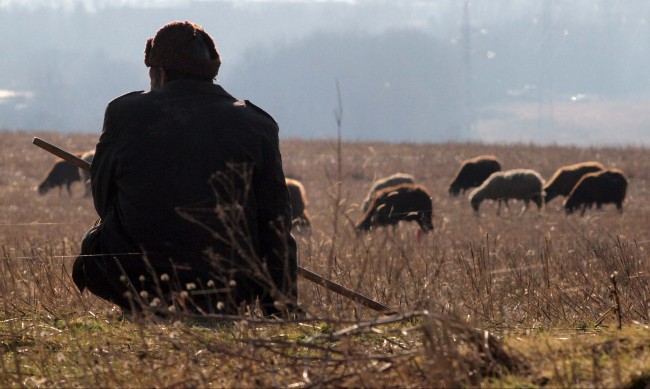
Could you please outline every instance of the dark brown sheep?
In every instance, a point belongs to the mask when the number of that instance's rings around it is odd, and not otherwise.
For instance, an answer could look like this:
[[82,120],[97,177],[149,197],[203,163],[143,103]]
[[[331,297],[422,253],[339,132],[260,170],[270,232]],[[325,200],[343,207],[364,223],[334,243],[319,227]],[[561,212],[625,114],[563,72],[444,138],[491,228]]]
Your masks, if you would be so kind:
[[579,180],[586,174],[595,172],[605,170],[605,166],[598,162],[584,162],[562,167],[558,169],[544,187],[545,196],[544,200],[547,204],[549,202],[558,196],[568,196],[571,191]]
[[286,182],[290,197],[290,202],[292,209],[292,223],[294,226],[309,227],[311,226],[311,221],[306,209],[306,196],[303,184],[297,180],[289,178],[286,178]]
[[584,214],[587,208],[591,208],[594,202],[599,210],[604,203],[615,203],[618,211],[622,213],[622,206],[626,193],[628,181],[623,172],[617,169],[610,169],[584,175],[575,186],[565,201],[564,204],[565,211],[570,214],[582,206],[581,216]]
[[385,188],[395,186],[406,183],[414,184],[415,182],[414,178],[412,175],[405,173],[396,173],[389,176],[376,180],[371,187],[368,192],[366,197],[363,201],[362,208],[364,214],[368,209],[377,192]]
[[427,233],[433,229],[432,218],[432,201],[431,196],[425,188],[421,186],[407,183],[392,187],[385,188],[377,192],[367,211],[356,226],[356,231],[368,231],[376,226],[396,225],[400,221],[416,221],[423,232]]
[[72,195],[71,186],[74,182],[81,180],[78,167],[67,161],[61,160],[54,164],[45,178],[38,186],[38,191],[41,195],[45,194],[50,190],[56,187],[59,187],[59,192],[64,185],[65,185],[69,195]]
[[501,170],[501,163],[498,158],[492,155],[481,155],[474,158],[463,161],[459,170],[450,185],[448,191],[451,196],[458,196],[461,192],[465,193],[465,191],[471,188],[479,186],[493,173]]

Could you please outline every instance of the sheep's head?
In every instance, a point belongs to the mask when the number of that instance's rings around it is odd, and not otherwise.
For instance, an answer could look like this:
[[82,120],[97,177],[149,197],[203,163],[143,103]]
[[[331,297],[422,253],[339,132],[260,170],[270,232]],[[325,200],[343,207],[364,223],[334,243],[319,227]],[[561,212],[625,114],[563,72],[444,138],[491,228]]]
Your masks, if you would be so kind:
[[475,212],[478,212],[481,203],[481,199],[477,196],[471,196],[470,198],[470,202]]
[[358,223],[355,227],[355,231],[357,235],[361,233],[370,231],[371,227],[371,219],[370,217],[366,217]]
[[460,188],[455,182],[451,184],[448,191],[451,196],[458,196],[460,192]]
[[569,199],[565,200],[563,205],[566,213],[568,214],[572,214],[575,210],[576,206],[570,197]]
[[418,224],[419,224],[422,231],[427,234],[431,231],[433,231],[432,217],[430,212],[423,212],[419,214]]
[[42,195],[48,192],[52,187],[50,183],[47,180],[43,182],[37,187],[38,193]]

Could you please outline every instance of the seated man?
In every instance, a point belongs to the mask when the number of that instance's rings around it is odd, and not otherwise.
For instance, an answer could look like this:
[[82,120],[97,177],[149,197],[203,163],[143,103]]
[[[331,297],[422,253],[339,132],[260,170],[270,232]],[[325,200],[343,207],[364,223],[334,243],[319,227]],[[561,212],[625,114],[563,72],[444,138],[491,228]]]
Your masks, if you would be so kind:
[[150,68],[151,92],[131,92],[110,102],[105,113],[103,128],[91,166],[92,195],[101,222],[84,235],[81,254],[73,266],[73,280],[82,292],[85,288],[130,312],[153,306],[158,310],[185,310],[195,313],[241,314],[252,308],[259,308],[265,315],[284,313],[295,308],[297,297],[296,281],[297,273],[296,244],[290,233],[291,213],[279,147],[277,123],[266,113],[247,101],[236,99],[214,82],[220,65],[220,58],[212,39],[200,26],[190,22],[174,22],[164,26],[146,43],[145,64]]

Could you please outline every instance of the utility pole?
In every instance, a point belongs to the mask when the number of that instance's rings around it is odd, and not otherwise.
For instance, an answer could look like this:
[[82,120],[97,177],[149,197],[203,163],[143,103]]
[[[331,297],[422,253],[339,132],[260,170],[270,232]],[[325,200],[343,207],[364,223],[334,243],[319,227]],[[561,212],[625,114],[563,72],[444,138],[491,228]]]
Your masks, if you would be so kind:
[[540,48],[540,79],[538,91],[538,128],[541,130],[549,130],[554,128],[554,111],[552,71],[551,67],[552,59],[552,41],[551,37],[552,11],[552,0],[544,0],[543,4],[541,25],[542,33],[542,38]]
[[475,129],[475,117],[472,94],[472,90],[471,43],[471,26],[469,12],[469,1],[465,1],[462,16],[461,33],[462,67],[461,81],[463,84],[461,89],[462,97],[462,114],[460,136],[472,134]]

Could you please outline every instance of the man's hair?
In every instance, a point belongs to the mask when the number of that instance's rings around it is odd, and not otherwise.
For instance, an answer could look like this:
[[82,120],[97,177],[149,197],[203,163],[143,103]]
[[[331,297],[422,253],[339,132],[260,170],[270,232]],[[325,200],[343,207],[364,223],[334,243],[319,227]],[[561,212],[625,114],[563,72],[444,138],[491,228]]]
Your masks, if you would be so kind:
[[[188,53],[193,56],[204,59],[209,60],[211,59],[209,50],[201,34],[195,34],[192,40],[187,44],[186,48]],[[203,81],[213,81],[212,77],[201,76],[181,71],[164,68],[167,76],[167,80],[170,81],[181,79],[189,79]]]
[[158,30],[154,37],[147,40],[144,61],[146,66],[152,68],[164,68],[169,80],[184,79],[211,80],[215,78],[218,73],[221,62],[220,56],[212,39],[199,25],[188,21],[183,22],[176,21],[167,24]]

